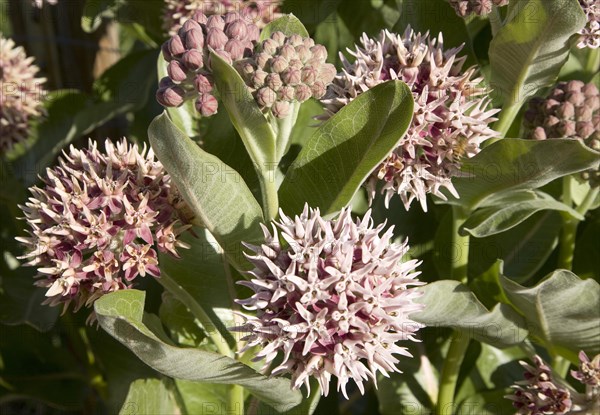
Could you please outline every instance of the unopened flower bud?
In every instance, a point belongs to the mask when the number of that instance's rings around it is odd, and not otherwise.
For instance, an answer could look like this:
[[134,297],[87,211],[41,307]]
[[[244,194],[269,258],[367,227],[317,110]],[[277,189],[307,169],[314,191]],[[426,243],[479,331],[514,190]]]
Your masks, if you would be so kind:
[[599,90],[598,86],[597,86],[592,82],[591,82],[587,84],[581,89],[581,93],[582,91],[586,97],[595,97],[597,98],[600,93]]
[[577,136],[578,136],[585,140],[593,134],[594,134],[595,130],[595,129],[592,122],[590,121],[578,121],[576,124],[576,128]]
[[230,39],[226,44],[224,49],[230,54],[232,60],[235,61],[242,59],[244,55],[245,50],[244,43],[239,40],[235,39]]
[[295,98],[295,91],[294,87],[290,86],[282,86],[278,92],[278,94],[280,99],[286,101],[293,101]]
[[168,42],[168,50],[171,56],[177,56],[185,52],[185,48],[183,44],[182,40],[178,35],[174,35]]
[[208,19],[206,15],[200,11],[196,11],[193,16],[193,20],[194,20],[200,24],[202,24],[206,25],[208,21]]
[[546,133],[543,127],[536,127],[532,135],[532,138],[535,140],[543,140],[547,139]]
[[309,49],[315,45],[315,43],[313,39],[309,38],[304,38],[303,41],[303,45]]
[[[206,41],[209,46],[216,51],[220,49],[223,49],[228,40],[227,36],[221,29],[214,27],[208,29],[207,35],[206,37]],[[210,16],[213,17],[215,16]]]
[[262,70],[258,69],[253,75],[251,81],[254,88],[259,88],[263,86],[264,86],[266,78],[268,74],[268,73]]
[[267,63],[271,60],[271,56],[265,53],[258,53],[255,58],[258,67],[263,69],[267,68]]
[[247,35],[248,31],[246,23],[242,20],[236,20],[231,23],[227,24],[225,31],[226,35],[230,38],[240,40],[244,39]]
[[206,94],[210,93],[213,89],[212,83],[210,81],[205,75],[199,74],[195,77],[194,82],[194,86],[197,92],[202,94]]
[[164,58],[166,62],[170,62],[173,58],[173,56],[171,54],[169,49],[170,49],[169,41],[165,41],[161,46],[161,50],[163,57]]
[[173,81],[177,82],[181,82],[185,80],[187,76],[185,71],[182,65],[179,61],[173,60],[168,64],[167,69],[167,71],[169,76]]
[[212,15],[208,17],[208,20],[206,24],[207,28],[212,29],[210,28],[218,29],[221,31],[223,31],[225,27],[225,22],[223,18],[219,15]]
[[[288,65],[289,67],[300,71],[305,65],[298,59],[291,59],[288,63]],[[307,65],[310,66],[313,64],[311,62],[307,62]]]
[[213,95],[209,94],[202,94],[195,100],[195,107],[198,112],[204,117],[209,117],[217,113],[218,109],[218,101]]
[[321,67],[320,76],[320,80],[327,84],[331,83],[332,81],[335,77],[337,73],[337,71],[334,65],[326,63]]
[[309,48],[302,44],[300,45],[295,47],[296,55],[297,53],[297,58],[303,63],[305,63],[312,58],[312,53]]
[[300,35],[294,34],[288,38],[288,43],[295,47],[302,45],[303,45],[303,39]]
[[247,26],[247,34],[246,38],[250,41],[255,41],[256,43],[259,39],[260,35],[260,30],[257,25],[252,24]]
[[175,86],[175,84],[171,78],[167,76],[162,78],[161,78],[159,82],[159,88],[165,88]]
[[322,45],[316,45],[312,47],[311,46],[310,50],[312,53],[313,58],[317,59],[323,62],[327,60],[328,54],[326,48]]
[[575,108],[573,104],[567,101],[560,105],[556,112],[561,118],[565,119],[574,117],[575,113]]
[[279,91],[279,90],[283,85],[283,83],[279,75],[275,73],[268,74],[265,80],[266,85],[271,89],[275,91]]
[[309,99],[312,95],[312,92],[310,87],[306,85],[302,84],[299,85],[295,87],[295,99],[299,101],[300,102],[304,102]]
[[188,70],[195,72],[203,67],[203,57],[202,53],[197,50],[189,50],[182,55],[181,61]]
[[271,39],[266,39],[262,44],[262,50],[263,52],[272,56],[276,54],[279,47],[279,45],[275,40]]
[[298,59],[298,56],[294,47],[288,44],[286,44],[280,48],[279,55],[283,57],[287,60],[290,61],[294,59]]
[[558,126],[558,131],[561,135],[561,137],[571,137],[575,136],[576,132],[576,123],[573,121],[565,121]]
[[236,12],[227,12],[223,17],[223,19],[226,25],[230,23],[232,23],[236,21],[244,21],[245,17]]
[[204,37],[203,33],[201,29],[193,29],[185,32],[185,45],[186,49],[196,49],[200,51],[204,48]]
[[229,52],[228,52],[224,50],[217,50],[214,52],[218,55],[229,64],[231,65],[233,62],[232,58]]
[[316,81],[311,87],[312,95],[314,98],[319,99],[323,97],[325,95],[326,91],[326,85],[321,81]]
[[276,101],[271,108],[271,112],[275,117],[280,119],[284,118],[288,116],[290,112],[290,103],[286,101]]
[[180,36],[184,36],[188,31],[193,30],[198,30],[202,31],[202,28],[199,23],[192,19],[187,19],[184,23],[179,31]]
[[302,76],[300,71],[296,69],[292,68],[289,68],[283,72],[282,75],[282,80],[288,85],[296,85],[302,82]]
[[283,72],[284,71],[288,68],[288,63],[286,59],[281,56],[277,56],[272,59],[271,64],[271,68],[274,72],[279,73]]
[[301,76],[302,82],[310,86],[314,84],[314,83],[317,79],[318,75],[316,70],[312,67],[306,67],[301,71]]
[[267,87],[263,87],[257,91],[256,95],[256,99],[259,105],[267,108],[271,107],[276,100],[277,96],[276,92],[271,89]]
[[184,101],[185,91],[181,87],[175,86],[174,87],[170,87],[159,89],[156,94],[156,98],[158,102],[162,105],[166,107],[177,107],[181,105]]
[[[576,117],[577,120],[584,121],[591,121],[593,114],[594,110],[590,107],[586,105],[585,106],[585,102],[584,105],[576,108],[574,108],[573,112]],[[573,118],[573,114],[571,117],[561,117],[564,118]],[[568,102],[564,104],[571,104]],[[558,115],[561,116],[560,112]]]
[[576,106],[580,106],[584,104],[585,102],[585,96],[583,93],[579,92],[571,92],[567,94],[567,98],[569,102]]
[[253,59],[249,58],[236,62],[235,64],[237,71],[243,75],[249,75],[253,73],[256,69],[256,64]]
[[270,38],[277,42],[278,46],[283,46],[285,42],[286,38],[285,34],[279,31],[272,33]]

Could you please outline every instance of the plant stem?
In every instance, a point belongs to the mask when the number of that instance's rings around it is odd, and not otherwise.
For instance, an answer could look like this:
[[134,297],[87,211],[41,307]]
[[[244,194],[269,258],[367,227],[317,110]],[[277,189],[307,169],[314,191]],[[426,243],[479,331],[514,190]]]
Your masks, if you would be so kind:
[[467,209],[460,206],[453,205],[452,209],[453,217],[453,235],[452,248],[453,262],[451,272],[451,278],[466,283],[468,282],[468,263],[470,239],[468,235],[464,236],[460,235],[459,230],[460,226],[465,222],[469,215]]
[[570,362],[566,359],[559,355],[557,355],[553,357],[553,361],[552,366],[554,370],[560,377],[564,379],[567,376],[568,370],[570,366]]
[[229,396],[229,407],[227,411],[228,414],[237,415],[244,415],[244,387],[237,385],[230,385]]
[[[572,270],[575,247],[577,228],[580,221],[565,213],[563,216],[563,226],[561,234],[560,243],[558,263],[558,267],[567,270]],[[600,188],[596,187],[591,189],[576,210],[582,215],[585,215],[592,205],[599,194]],[[570,207],[572,206],[571,193],[571,182],[576,179],[571,176],[563,178],[563,202]]]
[[585,72],[592,78],[597,71],[600,64],[600,49],[590,49],[589,52],[588,57],[585,68]]
[[521,106],[521,102],[512,102],[504,107],[500,113],[498,121],[494,124],[494,128],[499,134],[501,138],[505,137],[513,123],[520,110]]
[[455,412],[454,402],[454,398],[459,371],[470,340],[467,334],[455,331],[451,337],[451,341],[441,374],[440,385],[436,407],[436,415],[442,415]]
[[161,277],[156,280],[166,289],[170,292],[189,309],[192,314],[200,321],[206,333],[214,343],[219,353],[228,357],[234,358],[234,354],[224,337],[220,333],[202,306],[184,289],[174,280],[165,273],[163,271]]
[[277,215],[279,206],[277,188],[275,174],[276,165],[272,170],[263,171],[259,172],[259,178],[262,197],[262,203],[264,219],[267,221],[274,219]]

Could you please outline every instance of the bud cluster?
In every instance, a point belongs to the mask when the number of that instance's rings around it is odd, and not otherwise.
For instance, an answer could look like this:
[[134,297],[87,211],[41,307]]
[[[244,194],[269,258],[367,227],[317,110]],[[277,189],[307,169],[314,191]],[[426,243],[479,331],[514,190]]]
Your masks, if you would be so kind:
[[33,57],[27,57],[23,47],[16,47],[14,41],[0,36],[0,155],[10,151],[16,143],[24,142],[29,135],[32,120],[38,118],[44,114],[42,99],[44,92],[43,85],[47,79],[35,77],[40,68],[33,64]]
[[539,356],[534,356],[534,367],[523,361],[519,362],[526,370],[523,381],[518,381],[514,387],[515,391],[513,395],[507,396],[507,398],[513,401],[513,406],[517,409],[517,413],[525,415],[552,414],[560,415],[569,413],[573,405],[569,390],[554,380],[551,369]]
[[338,379],[337,388],[347,399],[346,384],[352,379],[364,394],[363,382],[369,379],[376,381],[378,371],[387,377],[389,372],[398,372],[396,355],[412,357],[405,347],[398,346],[397,342],[407,340],[418,341],[413,337],[421,325],[410,319],[411,313],[421,310],[422,306],[414,301],[420,294],[414,286],[424,285],[416,279],[419,261],[403,259],[408,250],[407,244],[392,243],[393,226],[381,235],[385,223],[375,227],[368,211],[362,219],[353,220],[350,211],[345,209],[333,221],[322,218],[318,209],[310,209],[306,205],[304,211],[293,219],[280,212],[280,221],[272,223],[272,233],[264,225],[265,243],[259,246],[246,245],[255,253],[247,257],[255,267],[250,273],[252,280],[239,282],[255,292],[250,298],[236,301],[247,309],[256,311],[256,318],[243,315],[246,324],[232,329],[250,334],[243,339],[247,342],[244,350],[259,346],[255,361],[265,360],[265,368],[275,360],[279,351],[283,358],[270,374],[291,373],[292,389],[299,389],[304,383],[310,391],[309,377],[315,377],[324,395],[328,394],[330,378],[335,375]]
[[161,80],[156,96],[157,100],[165,107],[178,107],[187,99],[195,99],[195,108],[202,116],[207,117],[215,114],[218,109],[218,103],[214,93],[214,84],[211,73],[211,67],[209,47],[230,64],[245,57],[250,56],[259,37],[259,30],[256,25],[249,23],[238,13],[228,13],[224,16],[214,15],[208,17],[200,12],[196,12],[192,18],[186,21],[176,34],[163,44],[162,51],[164,58],[168,63],[168,76]]
[[[600,152],[600,95],[598,87],[593,83],[586,84],[582,81],[574,80],[567,82],[561,82],[551,90],[546,98],[536,97],[530,100],[528,109],[525,114],[524,120],[525,138],[540,140],[556,138],[572,138],[581,140],[589,147]],[[600,186],[600,170],[583,172],[584,180],[589,180],[592,186]]]
[[175,35],[187,19],[192,18],[196,12],[200,12],[208,16],[213,15],[221,15],[230,12],[236,12],[240,13],[245,17],[247,21],[255,24],[260,28],[264,27],[267,23],[281,16],[279,9],[279,0],[165,0],[165,6],[163,16],[163,29],[171,36]]
[[131,287],[132,282],[139,274],[143,277],[148,274],[158,277],[160,273],[155,244],[161,252],[168,252],[178,258],[177,247],[189,247],[178,239],[178,235],[190,226],[182,223],[189,219],[189,208],[181,199],[169,176],[150,150],[138,151],[137,145],[129,146],[124,139],[115,145],[107,139],[105,143],[105,153],[98,151],[96,142],[90,142],[88,149],[78,150],[73,147],[60,159],[58,167],[47,169],[42,186],[30,188],[32,196],[22,209],[29,228],[29,237],[18,237],[28,250],[20,259],[28,259],[27,265],[37,267],[39,280],[35,284],[47,288],[46,303],[53,305],[74,303],[75,310],[91,303],[104,294]]
[[373,40],[364,33],[361,39],[362,46],[350,52],[356,59],[351,63],[340,54],[344,67],[343,72],[337,75],[323,100],[326,111],[324,118],[332,115],[359,95],[381,83],[390,80],[403,80],[411,89],[415,103],[413,119],[408,131],[398,146],[372,174],[367,183],[370,199],[374,198],[377,188],[381,184],[381,193],[385,194],[386,207],[393,195],[398,194],[407,210],[414,199],[421,203],[422,208],[426,210],[426,194],[431,193],[441,198],[446,198],[440,189],[445,186],[455,197],[459,197],[450,180],[459,171],[463,157],[471,157],[477,153],[482,142],[497,135],[488,125],[496,119],[492,117],[498,110],[488,110],[489,98],[483,96],[487,91],[479,86],[481,78],[472,79],[476,68],[461,71],[466,58],[457,56],[462,47],[444,50],[442,33],[437,39],[414,32],[409,26],[403,36],[384,30]]
[[483,16],[489,14],[492,10],[493,6],[501,7],[507,5],[509,2],[509,0],[447,0],[450,4],[455,10],[458,15],[462,17],[466,17],[472,14]]
[[239,71],[262,110],[269,109],[276,118],[285,118],[289,113],[291,103],[295,101],[303,102],[312,97],[319,99],[323,97],[327,87],[331,82],[336,74],[336,69],[332,64],[326,63],[327,51],[325,47],[315,43],[312,39],[294,35],[287,37],[281,32],[274,32],[269,39],[264,40],[251,57],[238,61],[235,68]]
[[587,18],[586,26],[579,32],[580,37],[577,46],[580,48],[589,48],[596,49],[600,47],[600,2],[597,0],[578,0],[585,13]]

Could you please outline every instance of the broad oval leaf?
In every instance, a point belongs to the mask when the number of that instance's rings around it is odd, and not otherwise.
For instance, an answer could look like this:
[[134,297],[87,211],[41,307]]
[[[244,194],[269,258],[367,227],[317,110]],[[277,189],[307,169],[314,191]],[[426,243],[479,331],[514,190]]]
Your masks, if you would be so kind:
[[480,238],[497,234],[513,228],[523,222],[537,212],[544,210],[552,210],[565,212],[574,218],[582,221],[584,217],[576,211],[563,203],[558,201],[551,196],[543,192],[535,190],[522,190],[509,193],[504,197],[498,198],[492,206],[480,208],[469,217],[461,227],[460,232],[463,236],[469,234],[475,237]]
[[149,379],[139,379],[131,383],[124,403],[118,415],[135,415],[139,414],[150,415],[174,414],[181,413],[181,409],[177,402],[175,386],[171,380],[151,378]]
[[270,38],[271,34],[278,31],[284,33],[287,37],[296,34],[306,38],[310,35],[300,20],[292,14],[287,14],[272,21],[263,28],[260,35],[259,42],[263,41]]
[[301,402],[301,393],[292,389],[288,378],[270,378],[260,374],[242,363],[228,357],[214,353],[192,348],[180,348],[170,345],[159,339],[143,322],[144,312],[145,293],[137,290],[123,290],[102,297],[94,303],[94,309],[101,327],[133,352],[146,364],[161,373],[176,379],[219,384],[236,384],[244,387],[253,394],[279,411],[290,409]]
[[600,316],[598,312],[600,308],[600,285],[592,279],[583,280],[568,270],[558,270],[546,276],[537,286],[529,288],[524,287],[504,276],[499,279],[506,296],[514,307],[523,315],[527,322],[531,335],[542,341],[546,347],[557,352],[570,351],[570,358],[577,362],[576,355],[580,350],[584,350],[588,355],[593,356],[600,353]]
[[261,241],[262,235],[259,224],[262,220],[262,212],[258,203],[239,174],[216,157],[204,151],[173,124],[165,113],[155,117],[148,130],[150,142],[157,156],[170,174],[173,181],[196,216],[195,222],[209,230],[227,254],[230,261],[240,270],[248,267],[242,252],[241,240],[250,243]]
[[555,81],[562,67],[568,58],[570,45],[568,39],[585,25],[586,18],[577,0],[512,0],[505,26],[500,29],[490,44],[489,55],[492,69],[491,78],[491,85],[504,101],[510,105],[521,103],[540,89]]
[[242,139],[246,148],[258,171],[273,171],[276,167],[277,162],[276,157],[276,136],[271,126],[258,106],[244,81],[236,70],[217,54],[211,51],[210,57],[214,79],[222,101],[228,113],[232,123]]
[[467,335],[479,341],[501,348],[521,343],[527,335],[523,318],[508,306],[504,304],[499,304],[490,311],[486,309],[468,287],[458,281],[448,280],[443,280],[428,284],[420,289],[425,294],[416,301],[426,306],[423,311],[410,315],[414,320],[427,326],[442,327],[450,327],[462,331]]
[[471,210],[483,205],[487,198],[493,195],[496,199],[499,192],[510,190],[538,188],[558,178],[596,167],[600,162],[600,153],[590,149],[578,140],[568,139],[555,139],[538,141],[512,138],[504,138],[486,147],[478,154],[472,158],[465,160],[461,169],[461,177],[453,178],[453,183],[461,198],[457,199],[450,195],[446,203],[463,206]]
[[281,209],[288,214],[298,214],[306,202],[312,207],[319,207],[323,213],[335,212],[350,202],[353,196],[368,176],[396,146],[410,125],[413,113],[413,97],[408,87],[402,81],[388,81],[362,94],[343,108],[315,131],[287,172],[279,192]]

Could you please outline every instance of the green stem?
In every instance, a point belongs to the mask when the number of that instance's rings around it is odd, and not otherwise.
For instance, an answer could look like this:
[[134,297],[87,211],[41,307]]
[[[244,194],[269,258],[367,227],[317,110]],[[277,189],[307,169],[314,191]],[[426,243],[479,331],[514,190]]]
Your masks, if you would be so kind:
[[600,49],[590,49],[589,52],[588,57],[585,68],[585,72],[592,78],[598,70],[598,68],[600,65]]
[[161,277],[156,280],[166,289],[170,292],[189,309],[192,314],[200,321],[206,333],[214,343],[219,353],[228,357],[234,358],[234,354],[227,343],[225,339],[217,329],[217,327],[212,321],[202,306],[182,287],[174,280],[165,273],[163,271]]
[[591,189],[590,190],[582,202],[578,207],[576,211],[582,215],[585,215],[592,205],[598,196],[600,192],[600,187],[596,187]]
[[461,225],[465,222],[469,215],[468,210],[462,207],[454,205],[452,208],[453,216],[453,241],[452,245],[453,253],[453,261],[451,273],[451,278],[466,283],[468,282],[468,266],[469,248],[470,240],[468,235],[464,236],[460,235],[459,230]]
[[501,17],[498,8],[495,6],[493,6],[492,11],[489,15],[489,19],[491,26],[492,34],[494,38],[498,32],[502,27],[503,26]]
[[274,219],[277,215],[279,206],[276,178],[275,176],[276,172],[276,166],[273,167],[272,171],[270,168],[265,171],[259,172],[259,178],[262,197],[262,203],[264,219],[267,221]]
[[441,374],[440,385],[436,407],[436,415],[443,415],[455,412],[454,398],[459,371],[470,340],[467,334],[455,331],[451,337],[451,341]]
[[562,378],[565,379],[568,373],[568,370],[570,366],[570,362],[566,359],[559,355],[557,355],[553,357],[552,369]]
[[494,124],[494,128],[499,134],[501,138],[505,137],[513,123],[520,110],[521,106],[521,102],[512,102],[514,103],[507,104],[500,113],[498,121]]
[[229,385],[229,395],[228,393],[229,400],[229,407],[226,413],[233,415],[244,415],[244,387],[237,385]]

